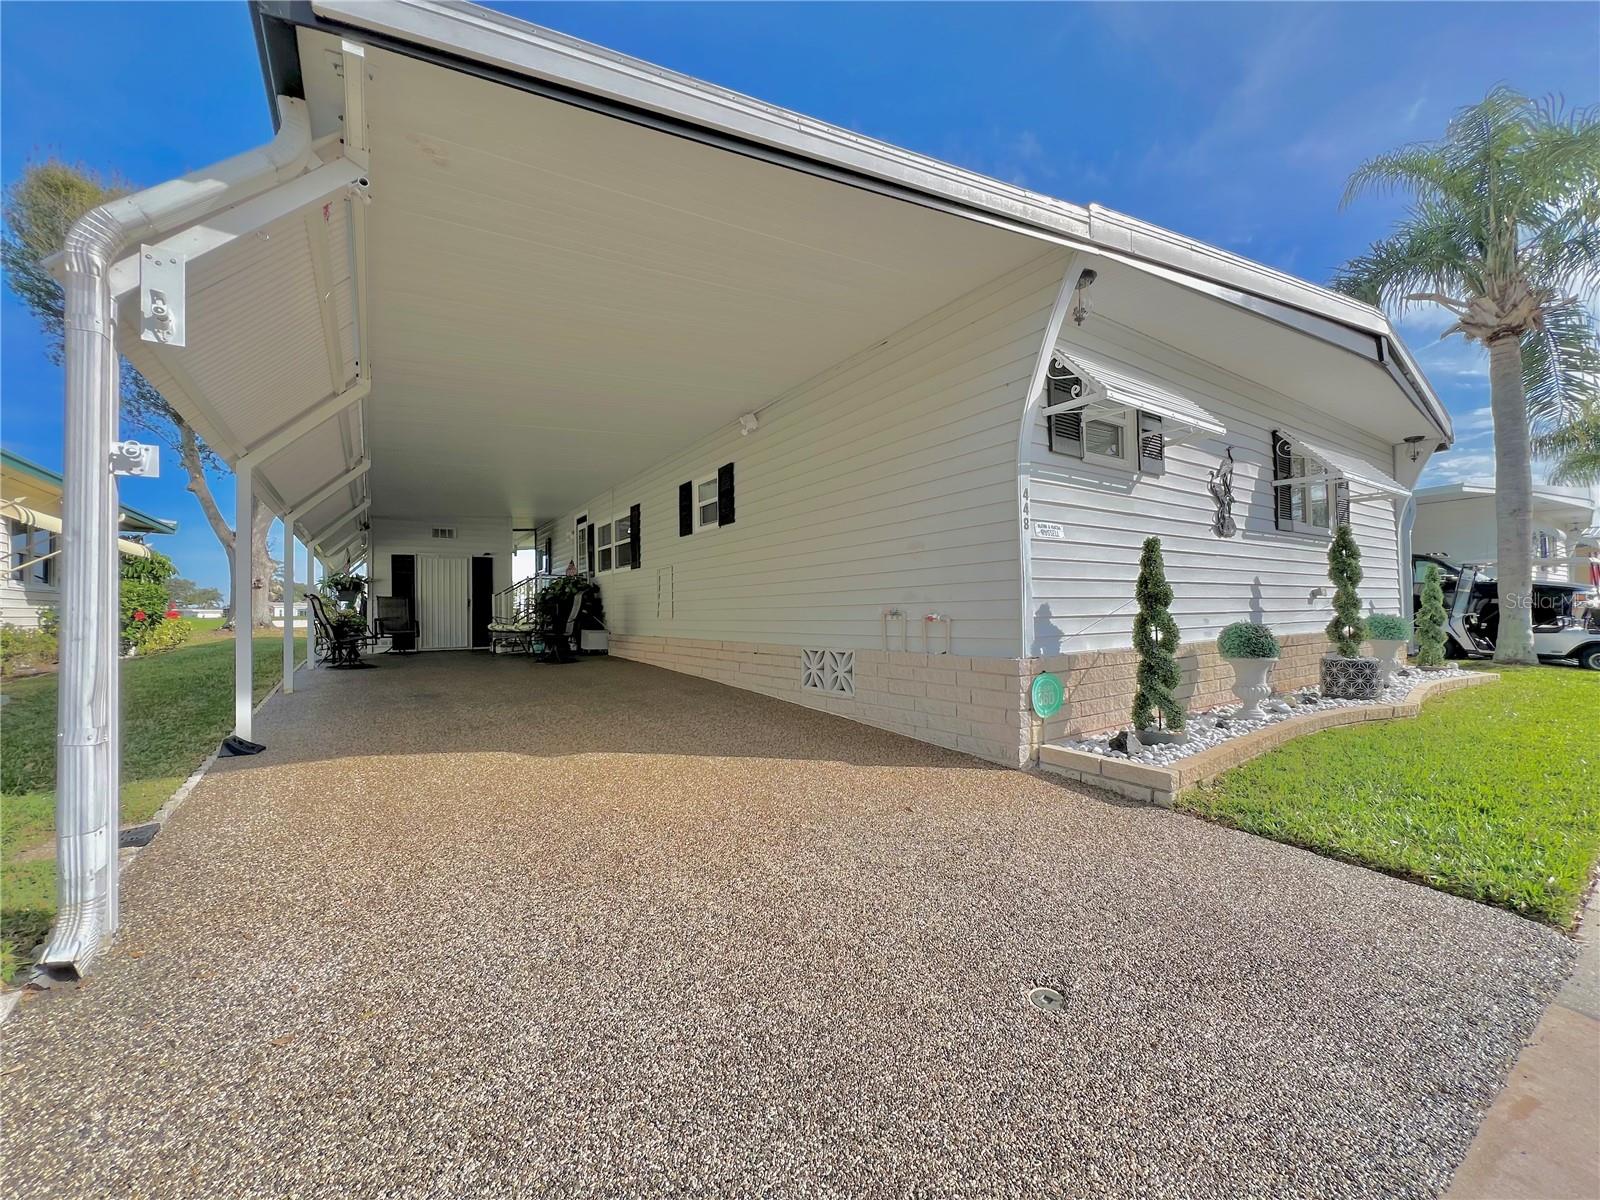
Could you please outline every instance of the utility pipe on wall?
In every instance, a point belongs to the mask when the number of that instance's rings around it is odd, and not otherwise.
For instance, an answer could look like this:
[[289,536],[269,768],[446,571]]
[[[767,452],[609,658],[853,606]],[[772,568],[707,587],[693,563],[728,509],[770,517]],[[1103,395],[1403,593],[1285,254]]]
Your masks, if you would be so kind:
[[56,821],[58,861],[58,918],[38,963],[82,973],[116,928],[119,747],[117,492],[109,451],[118,434],[119,364],[115,338],[116,312],[108,284],[109,270],[128,245],[192,222],[303,172],[312,158],[309,116],[304,102],[280,96],[280,129],[270,144],[177,179],[97,207],[79,219],[67,235],[60,262],[65,295],[64,348],[66,384],[63,513],[63,584],[61,602]]

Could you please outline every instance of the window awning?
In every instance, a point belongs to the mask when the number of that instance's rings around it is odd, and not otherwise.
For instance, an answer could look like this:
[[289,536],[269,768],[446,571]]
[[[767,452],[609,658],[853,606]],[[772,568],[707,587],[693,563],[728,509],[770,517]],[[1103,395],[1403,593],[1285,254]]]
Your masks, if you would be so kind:
[[1351,484],[1351,499],[1394,498],[1408,498],[1411,491],[1368,463],[1352,454],[1328,448],[1322,445],[1291,434],[1291,444],[1296,450],[1321,463],[1331,475],[1342,477]]
[[[0,501],[0,515],[28,527],[59,535],[63,528],[61,518],[49,514],[41,513],[13,501]],[[120,553],[134,557],[150,557],[151,550],[141,543],[119,538],[117,544]]]
[[1128,369],[1072,348],[1067,351],[1058,350],[1053,357],[1052,370],[1073,369],[1084,378],[1090,389],[1081,400],[1046,407],[1046,414],[1080,408],[1108,405],[1135,409],[1161,418],[1163,440],[1170,445],[1200,436],[1222,437],[1227,431],[1221,422],[1194,402],[1169,390],[1152,380],[1135,374]]

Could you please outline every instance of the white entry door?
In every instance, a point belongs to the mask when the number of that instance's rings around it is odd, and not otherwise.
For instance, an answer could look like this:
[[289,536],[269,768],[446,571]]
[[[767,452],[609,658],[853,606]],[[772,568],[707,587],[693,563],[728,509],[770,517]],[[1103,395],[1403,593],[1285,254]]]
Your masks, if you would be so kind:
[[462,649],[470,646],[470,563],[468,557],[419,555],[417,559],[417,589],[421,636],[421,649]]

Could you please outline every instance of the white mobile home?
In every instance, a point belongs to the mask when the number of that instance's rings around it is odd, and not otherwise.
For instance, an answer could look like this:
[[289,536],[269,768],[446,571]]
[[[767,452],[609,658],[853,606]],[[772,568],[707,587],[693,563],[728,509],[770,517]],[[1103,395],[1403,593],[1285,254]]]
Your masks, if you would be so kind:
[[[67,284],[117,323],[118,344],[240,474],[242,504],[267,503],[324,564],[365,561],[374,594],[415,598],[424,650],[479,645],[489,597],[509,587],[517,548],[595,575],[604,596],[613,654],[749,688],[1017,766],[1058,731],[1116,724],[1126,710],[1134,565],[1143,536],[1163,537],[1184,635],[1201,647],[1226,622],[1254,615],[1290,637],[1284,679],[1310,672],[1330,606],[1324,566],[1329,527],[1346,510],[1364,549],[1369,603],[1400,612],[1410,484],[1451,431],[1447,416],[1382,314],[1363,304],[1116,213],[1046,198],[481,9],[416,0],[254,4],[253,10],[277,136],[264,148],[150,192],[68,257]],[[1069,705],[1048,727],[1027,711],[1028,681],[1045,667],[1064,671]],[[110,401],[86,370],[69,396],[92,433]],[[1214,687],[1215,659],[1200,647],[1185,653],[1196,695]],[[106,352],[86,334],[68,356]]]

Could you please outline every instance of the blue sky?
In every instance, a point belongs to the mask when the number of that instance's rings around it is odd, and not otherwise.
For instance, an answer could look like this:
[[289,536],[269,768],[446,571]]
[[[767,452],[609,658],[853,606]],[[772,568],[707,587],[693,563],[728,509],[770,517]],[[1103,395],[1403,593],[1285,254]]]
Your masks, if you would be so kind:
[[[653,5],[496,4],[510,13],[910,148],[1078,203],[1101,203],[1319,282],[1383,231],[1399,209],[1391,202],[1366,201],[1341,212],[1342,181],[1361,158],[1403,142],[1438,135],[1451,112],[1502,81],[1532,94],[1561,93],[1573,105],[1600,102],[1600,6],[1591,4]],[[55,154],[147,186],[258,143],[271,131],[244,4],[11,4],[0,9],[0,172],[8,185],[30,159]],[[0,308],[0,436],[7,448],[56,468],[61,462],[62,382],[29,315],[7,292]],[[1443,321],[1425,314],[1406,323],[1407,338],[1457,419],[1458,447],[1429,471],[1432,480],[1492,472],[1483,356],[1457,339],[1437,341]],[[172,456],[164,455],[160,481],[127,481],[126,502],[181,522],[180,534],[163,542],[186,576],[222,586],[225,562]],[[215,487],[225,511],[231,511],[231,484],[223,477]]]

